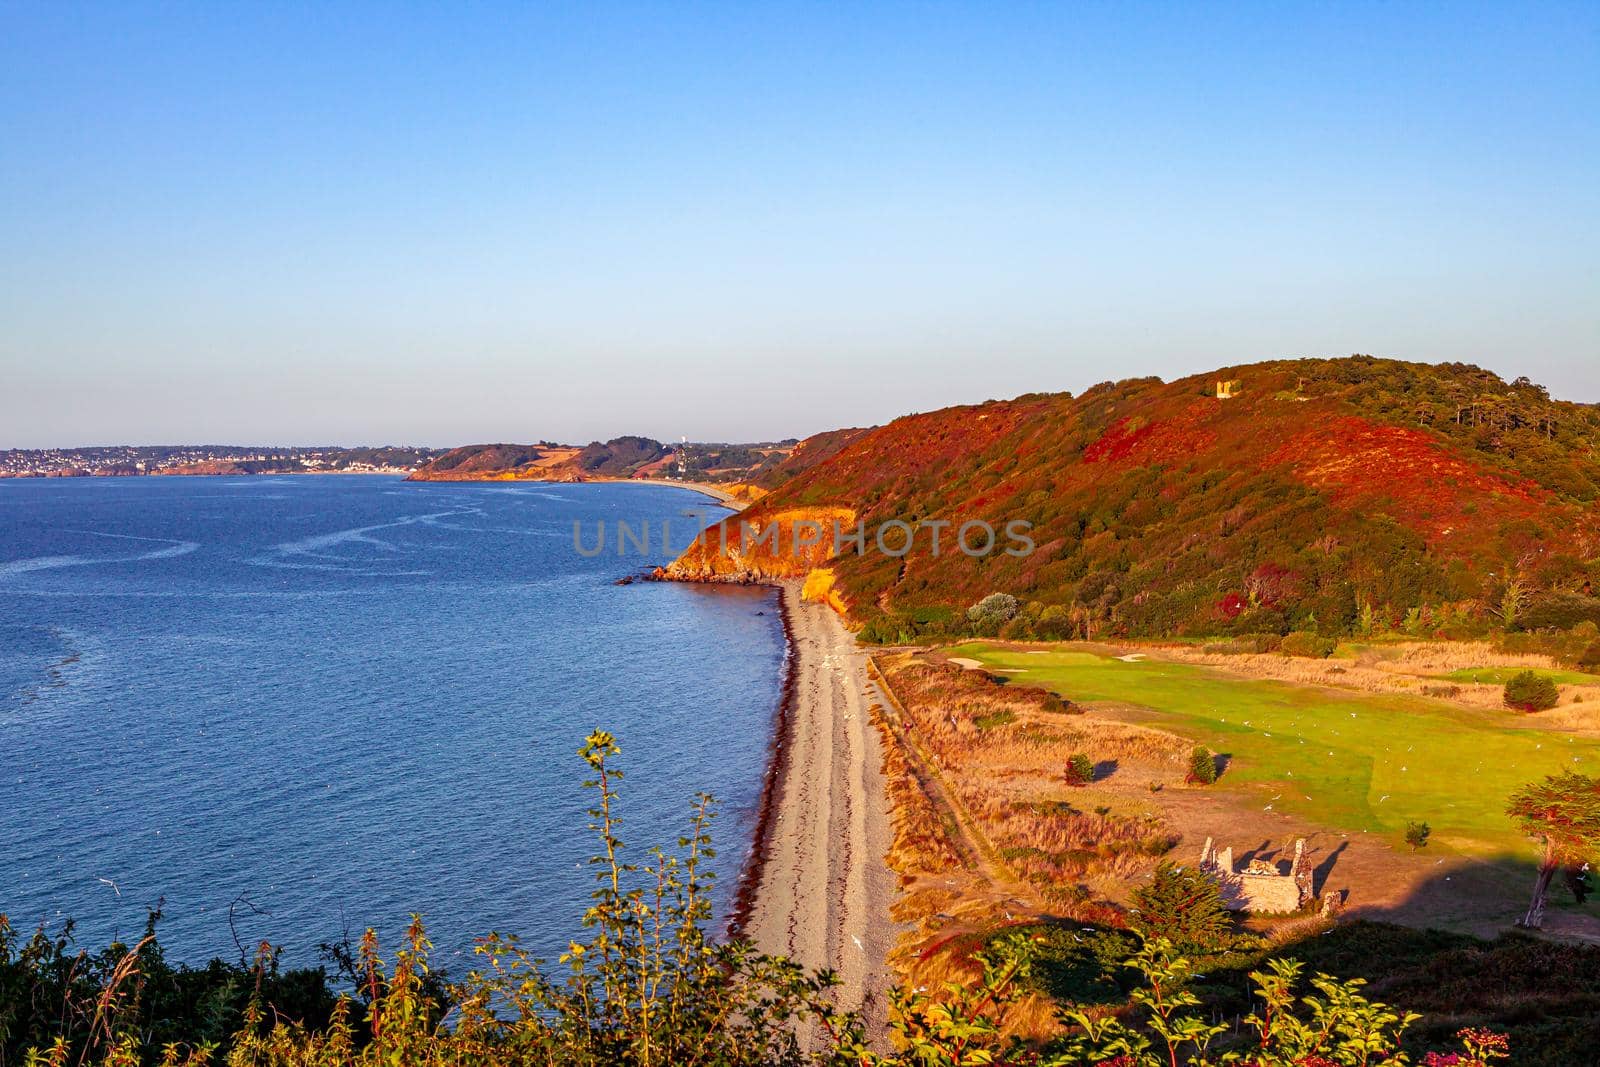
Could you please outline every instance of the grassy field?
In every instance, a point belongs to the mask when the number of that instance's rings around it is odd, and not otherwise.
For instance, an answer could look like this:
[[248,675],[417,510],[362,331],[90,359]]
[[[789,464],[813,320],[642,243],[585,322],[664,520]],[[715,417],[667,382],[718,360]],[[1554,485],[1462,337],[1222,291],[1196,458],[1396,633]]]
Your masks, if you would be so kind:
[[1367,694],[1236,677],[1205,667],[1154,660],[1127,662],[1088,647],[1033,652],[975,642],[950,649],[952,655],[975,659],[1018,684],[1046,686],[1077,702],[1123,705],[1128,717],[1147,720],[1230,756],[1223,786],[1252,793],[1261,802],[1339,830],[1401,834],[1408,820],[1428,821],[1433,829],[1433,842],[1475,855],[1530,854],[1531,848],[1502,813],[1508,796],[1523,784],[1562,769],[1600,772],[1600,743],[1539,728],[1536,720],[1507,711],[1463,708],[1443,701],[1393,695]]
[[1511,667],[1483,667],[1455,670],[1439,677],[1458,682],[1504,684],[1516,675],[1526,670],[1560,685],[1600,685],[1600,676],[1571,670]]

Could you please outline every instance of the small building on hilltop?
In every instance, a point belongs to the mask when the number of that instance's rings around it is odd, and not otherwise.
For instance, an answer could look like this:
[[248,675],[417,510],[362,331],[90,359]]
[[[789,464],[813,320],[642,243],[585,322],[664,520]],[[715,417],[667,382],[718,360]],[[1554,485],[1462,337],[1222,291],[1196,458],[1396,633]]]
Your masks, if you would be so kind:
[[1304,839],[1296,839],[1292,863],[1286,874],[1276,862],[1253,860],[1242,869],[1236,868],[1231,847],[1217,851],[1213,838],[1207,837],[1200,859],[1200,869],[1216,877],[1221,886],[1224,903],[1231,909],[1266,914],[1284,914],[1300,910],[1312,900],[1314,893],[1312,868],[1306,857]]

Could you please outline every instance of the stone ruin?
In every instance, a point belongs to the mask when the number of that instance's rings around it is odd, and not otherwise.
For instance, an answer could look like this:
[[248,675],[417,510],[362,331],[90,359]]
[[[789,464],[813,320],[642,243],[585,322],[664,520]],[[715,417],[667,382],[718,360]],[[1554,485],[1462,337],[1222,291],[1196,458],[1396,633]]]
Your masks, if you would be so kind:
[[1296,839],[1292,864],[1285,874],[1276,862],[1253,860],[1242,869],[1236,868],[1231,847],[1217,851],[1213,838],[1207,837],[1200,859],[1200,869],[1216,877],[1221,885],[1223,902],[1232,910],[1245,910],[1261,914],[1284,914],[1299,911],[1314,898],[1312,867],[1306,856],[1304,839]]

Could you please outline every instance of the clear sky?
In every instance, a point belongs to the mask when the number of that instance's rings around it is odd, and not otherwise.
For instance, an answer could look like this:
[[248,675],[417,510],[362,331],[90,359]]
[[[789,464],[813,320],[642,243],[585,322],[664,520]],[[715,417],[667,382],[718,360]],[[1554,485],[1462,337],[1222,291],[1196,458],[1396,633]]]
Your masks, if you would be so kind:
[[1547,383],[1558,396],[1600,402],[1600,4],[974,4],[76,3],[0,3],[0,447],[128,442],[421,443],[654,436],[745,440],[885,421],[907,411],[1153,373],[1168,377],[1261,358],[1362,352],[1419,360],[1464,360]]

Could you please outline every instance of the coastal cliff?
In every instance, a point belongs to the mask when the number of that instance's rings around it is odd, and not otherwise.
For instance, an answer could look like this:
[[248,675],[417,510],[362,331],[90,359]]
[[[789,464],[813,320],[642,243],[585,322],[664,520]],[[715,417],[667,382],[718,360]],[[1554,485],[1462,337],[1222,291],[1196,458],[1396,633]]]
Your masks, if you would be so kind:
[[750,510],[724,520],[704,530],[676,561],[660,571],[658,576],[671,580],[711,582],[717,581],[762,583],[790,579],[803,579],[835,556],[835,530],[852,534],[858,520],[856,510],[846,507],[799,507],[771,510],[758,504]]

